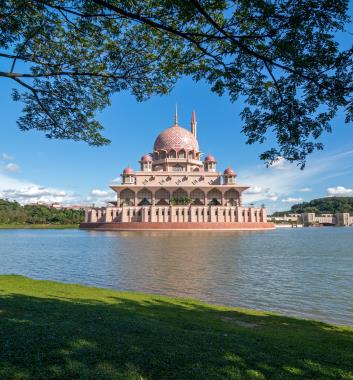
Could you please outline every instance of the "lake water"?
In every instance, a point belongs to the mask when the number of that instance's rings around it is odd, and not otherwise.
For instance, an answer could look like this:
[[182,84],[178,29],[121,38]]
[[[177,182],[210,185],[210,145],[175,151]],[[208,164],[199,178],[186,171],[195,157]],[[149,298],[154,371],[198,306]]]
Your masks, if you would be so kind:
[[98,232],[74,230],[0,230],[0,273],[16,273],[40,279],[49,279],[126,290],[133,290],[174,296],[191,297],[215,303],[275,311],[289,315],[319,319],[336,323],[353,325],[353,228],[328,228],[279,229],[274,231],[254,232]]

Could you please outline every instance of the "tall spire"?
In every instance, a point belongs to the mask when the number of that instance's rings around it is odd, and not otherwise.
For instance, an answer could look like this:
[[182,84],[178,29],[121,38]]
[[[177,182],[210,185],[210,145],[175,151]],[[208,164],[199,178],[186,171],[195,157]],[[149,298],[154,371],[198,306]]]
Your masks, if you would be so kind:
[[174,124],[174,126],[178,126],[178,114],[177,103],[175,106]]
[[193,109],[192,113],[191,124],[191,131],[192,133],[195,137],[196,139],[197,135],[197,126],[196,113]]

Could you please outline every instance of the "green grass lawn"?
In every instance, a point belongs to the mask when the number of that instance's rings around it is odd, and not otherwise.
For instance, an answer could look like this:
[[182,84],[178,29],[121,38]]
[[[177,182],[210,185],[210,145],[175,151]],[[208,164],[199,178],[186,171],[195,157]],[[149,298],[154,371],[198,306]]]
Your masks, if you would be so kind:
[[79,225],[77,224],[64,224],[60,225],[52,224],[0,224],[0,229],[69,229],[67,228],[74,229],[79,227]]
[[37,281],[19,276],[0,276],[0,379],[120,379],[124,380],[169,379],[282,379],[353,379],[353,328],[336,326],[312,320],[303,320],[267,313],[235,308],[213,306],[198,301],[116,291],[45,281]]

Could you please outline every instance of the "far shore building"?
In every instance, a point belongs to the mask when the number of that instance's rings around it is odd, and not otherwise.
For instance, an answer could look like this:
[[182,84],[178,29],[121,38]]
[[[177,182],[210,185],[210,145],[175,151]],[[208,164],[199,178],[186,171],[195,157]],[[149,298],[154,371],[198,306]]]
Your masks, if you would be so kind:
[[270,216],[268,217],[269,221],[276,223],[292,223],[301,224],[306,227],[311,226],[353,226],[353,216],[348,213],[338,213],[332,214],[328,213],[324,213],[317,215],[314,213],[304,213],[300,214],[285,214],[282,216],[278,216],[274,217]]
[[197,137],[197,124],[195,112],[192,113],[191,124],[191,130],[183,129],[178,122],[178,117],[176,112],[173,126],[162,131],[156,138],[152,152],[141,156],[139,161],[140,171],[127,166],[123,171],[121,184],[110,186],[116,193],[116,200],[105,207],[96,207],[86,208],[85,215],[85,223],[81,224],[81,228],[133,230],[152,230],[156,229],[175,230],[181,229],[202,230],[230,230],[269,229],[274,228],[274,224],[267,221],[266,208],[243,207],[242,193],[250,186],[238,183],[236,172],[230,167],[226,168],[222,173],[217,170],[217,161],[214,156],[207,154],[204,158],[199,148]]

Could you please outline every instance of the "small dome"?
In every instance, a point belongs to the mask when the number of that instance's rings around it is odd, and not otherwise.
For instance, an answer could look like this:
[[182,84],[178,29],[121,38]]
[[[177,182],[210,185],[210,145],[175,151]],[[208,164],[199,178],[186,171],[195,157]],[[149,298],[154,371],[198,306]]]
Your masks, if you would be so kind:
[[229,167],[224,170],[224,175],[234,175],[232,176],[236,175],[234,171],[231,167]]
[[193,134],[189,131],[181,127],[177,123],[172,127],[168,128],[160,133],[155,141],[154,146],[154,151],[159,151],[163,150],[167,152],[172,150],[179,151],[184,149],[186,151],[193,151],[198,152],[199,148],[197,140]]
[[216,162],[215,158],[213,158],[215,157],[211,155],[207,155],[204,161],[207,162]]
[[140,161],[144,162],[148,162],[152,161],[152,157],[148,154],[146,154],[142,156]]
[[134,174],[134,170],[130,167],[128,167],[123,170],[123,174]]

